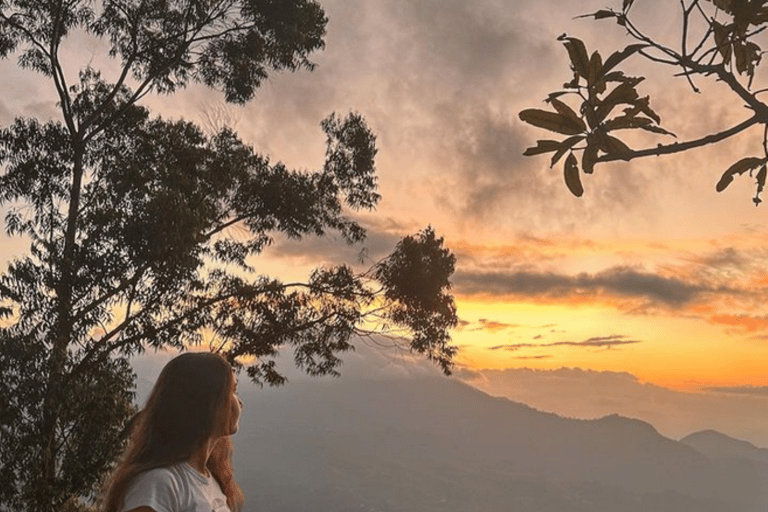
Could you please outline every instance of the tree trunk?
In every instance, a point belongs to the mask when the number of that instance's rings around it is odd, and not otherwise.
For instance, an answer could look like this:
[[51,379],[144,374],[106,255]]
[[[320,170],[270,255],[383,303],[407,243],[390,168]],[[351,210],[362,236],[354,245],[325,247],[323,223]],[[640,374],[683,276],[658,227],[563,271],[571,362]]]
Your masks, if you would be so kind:
[[84,146],[76,139],[73,143],[74,153],[74,162],[67,222],[63,252],[58,264],[60,271],[60,279],[56,289],[58,308],[54,329],[50,334],[53,343],[48,361],[48,379],[45,399],[43,405],[43,414],[40,431],[40,445],[41,449],[40,472],[33,501],[33,512],[55,512],[57,504],[62,498],[59,494],[56,471],[57,463],[56,435],[61,409],[65,403],[65,392],[63,386],[68,348],[73,336],[73,311],[72,298],[73,294],[72,277],[76,271],[74,261],[76,246],[77,224],[83,173],[83,160]]

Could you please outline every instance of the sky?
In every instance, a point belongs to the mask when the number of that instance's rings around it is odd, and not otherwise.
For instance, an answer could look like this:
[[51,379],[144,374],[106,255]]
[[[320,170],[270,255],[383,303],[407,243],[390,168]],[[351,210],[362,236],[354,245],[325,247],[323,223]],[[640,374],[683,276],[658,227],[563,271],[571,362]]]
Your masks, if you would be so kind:
[[[382,200],[375,212],[358,215],[368,230],[368,264],[389,253],[399,238],[432,225],[458,257],[453,284],[460,322],[452,337],[460,349],[456,372],[483,389],[576,416],[611,412],[622,389],[633,389],[620,403],[640,403],[661,396],[672,406],[645,411],[659,422],[686,408],[674,403],[682,396],[695,414],[726,419],[729,409],[708,404],[740,404],[740,412],[768,407],[768,309],[768,207],[752,205],[753,181],[742,176],[721,194],[714,190],[721,173],[736,159],[761,152],[759,132],[684,155],[600,166],[584,180],[585,195],[577,199],[568,192],[559,169],[549,169],[547,157],[523,157],[523,151],[548,133],[519,122],[518,113],[524,108],[544,108],[543,99],[571,78],[566,53],[556,37],[566,32],[606,55],[629,41],[615,24],[574,17],[606,6],[591,0],[544,0],[537,2],[502,0],[329,0],[322,2],[330,19],[325,50],[315,55],[316,71],[274,75],[245,107],[224,107],[239,135],[259,151],[296,169],[317,169],[323,164],[324,137],[318,123],[332,112],[360,111],[377,135],[379,184]],[[746,117],[740,102],[720,85],[699,81],[699,95],[670,69],[659,69],[633,57],[623,67],[626,73],[649,77],[639,88],[662,118],[662,125],[684,140],[728,127]],[[334,236],[295,242],[277,239],[257,263],[263,271],[287,278],[305,275],[314,266],[340,262],[356,265],[362,246],[350,247]],[[0,61],[0,125],[18,116],[55,116],[51,85]],[[144,103],[164,117],[203,121],[206,114],[222,108],[221,95],[199,86],[170,97],[148,97]],[[661,38],[674,38],[679,21],[671,11],[644,12],[638,1],[636,18]],[[70,65],[108,65],[91,41],[75,38],[65,51]],[[3,239],[0,256],[4,261],[24,251],[24,241]],[[746,415],[743,436],[768,428]],[[634,148],[668,141],[657,136],[631,142]]]

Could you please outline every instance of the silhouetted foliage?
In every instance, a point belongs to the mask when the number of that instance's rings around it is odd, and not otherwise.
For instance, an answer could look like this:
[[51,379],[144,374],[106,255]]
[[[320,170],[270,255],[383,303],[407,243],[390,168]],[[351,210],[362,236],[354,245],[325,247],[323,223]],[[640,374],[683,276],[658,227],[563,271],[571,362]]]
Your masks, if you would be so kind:
[[[90,494],[123,446],[121,432],[132,413],[134,375],[126,358],[149,347],[183,347],[214,335],[229,359],[258,383],[280,384],[285,380],[274,364],[278,351],[292,348],[296,365],[313,375],[337,374],[340,353],[352,348],[351,336],[387,332],[416,353],[426,354],[449,373],[454,352],[448,332],[457,322],[449,289],[454,258],[430,228],[401,242],[391,256],[361,274],[345,265],[315,270],[306,282],[285,283],[257,272],[255,260],[277,232],[294,239],[336,231],[348,244],[364,240],[365,230],[346,212],[372,208],[379,202],[374,164],[375,138],[359,114],[331,115],[321,125],[327,137],[325,166],[314,172],[292,170],[257,153],[228,128],[209,135],[193,123],[153,117],[138,101],[148,93],[170,94],[195,81],[222,91],[228,102],[244,103],[271,71],[313,68],[308,55],[323,46],[326,18],[317,2],[304,0],[226,0],[211,2],[176,0],[106,0],[102,5],[79,0],[34,2],[0,0],[0,58],[18,54],[19,64],[50,79],[58,95],[61,120],[20,119],[0,130],[0,203],[7,208],[6,233],[30,239],[30,254],[11,262],[0,283],[0,509],[40,511],[79,507],[77,498]],[[82,30],[108,43],[110,56],[120,65],[116,83],[107,82],[96,69],[82,69],[77,84],[68,84],[59,54],[68,34]]]
[[[582,16],[602,20],[612,20],[625,29],[629,37],[635,41],[604,59],[597,50],[590,54],[581,40],[564,35],[560,37],[568,53],[573,78],[545,100],[555,110],[527,109],[519,113],[522,121],[567,137],[556,140],[539,140],[536,146],[526,149],[525,155],[552,153],[551,167],[565,155],[564,176],[567,187],[576,196],[582,196],[581,173],[591,174],[598,163],[684,152],[735,137],[755,126],[763,125],[763,141],[752,156],[744,155],[725,171],[716,186],[718,192],[724,190],[736,176],[748,172],[756,181],[755,205],[759,205],[765,184],[768,161],[768,105],[758,97],[765,90],[753,83],[762,58],[761,35],[768,26],[768,0],[683,0],[678,4],[682,14],[678,44],[669,45],[654,38],[632,21],[631,10],[645,7],[658,10],[657,4],[640,0],[623,0],[620,10],[607,8]],[[748,113],[746,119],[728,128],[683,142],[659,143],[644,149],[632,149],[617,136],[620,130],[644,131],[675,137],[672,133],[661,127],[661,118],[651,107],[649,97],[640,95],[637,88],[644,78],[626,75],[616,67],[632,56],[640,56],[655,64],[672,66],[678,75],[686,79],[694,92],[701,92],[695,83],[700,80],[716,80],[725,83]],[[565,99],[574,100],[570,106]]]

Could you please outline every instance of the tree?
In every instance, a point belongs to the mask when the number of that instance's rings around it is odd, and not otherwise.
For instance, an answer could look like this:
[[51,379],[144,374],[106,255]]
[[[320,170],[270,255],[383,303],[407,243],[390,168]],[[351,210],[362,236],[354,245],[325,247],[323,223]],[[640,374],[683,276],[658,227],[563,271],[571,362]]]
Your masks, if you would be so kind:
[[[564,35],[560,37],[568,53],[573,77],[563,88],[550,94],[546,100],[554,110],[526,109],[518,114],[525,123],[565,136],[562,140],[539,140],[536,146],[526,149],[525,155],[552,153],[551,167],[565,157],[563,170],[567,187],[576,196],[583,195],[581,173],[591,174],[598,163],[680,153],[742,135],[753,127],[763,126],[763,143],[752,155],[744,155],[726,169],[716,186],[718,192],[723,191],[737,176],[748,172],[756,181],[755,204],[759,205],[765,184],[768,161],[768,104],[759,98],[764,89],[755,84],[756,72],[761,63],[763,50],[757,41],[768,25],[768,0],[680,0],[681,21],[679,37],[675,45],[664,44],[651,36],[633,21],[631,12],[637,1],[623,0],[621,9],[603,9],[584,16],[600,20],[612,20],[625,29],[632,42],[603,59],[598,51],[589,53],[581,40]],[[642,97],[636,88],[644,79],[625,75],[617,66],[633,55],[642,57],[654,64],[670,66],[686,79],[693,91],[700,92],[697,83],[703,80],[716,80],[724,83],[748,112],[743,121],[701,137],[679,142],[653,144],[643,149],[632,149],[616,135],[619,130],[642,131],[674,137],[672,133],[660,126],[661,118],[651,107],[649,96]],[[565,99],[574,99],[569,106]]]
[[[139,101],[148,94],[171,94],[194,82],[222,91],[228,103],[245,103],[271,71],[312,69],[309,55],[322,47],[326,21],[322,8],[312,0],[106,0],[101,4],[80,0],[0,0],[0,58],[18,54],[18,65],[41,73],[55,87],[61,118],[57,120],[18,119],[0,131],[0,203],[7,208],[6,233],[30,239],[30,254],[11,263],[0,282],[0,509],[49,511],[77,505],[78,497],[91,493],[122,447],[121,432],[132,413],[133,374],[126,358],[149,347],[182,347],[215,335],[229,359],[258,383],[279,384],[284,381],[274,362],[279,350],[291,346],[297,365],[313,375],[337,374],[340,353],[352,349],[351,337],[386,332],[449,371],[455,351],[448,333],[457,321],[449,280],[456,260],[430,227],[401,241],[391,255],[361,274],[344,265],[316,269],[305,282],[286,283],[259,273],[253,261],[278,232],[295,239],[335,231],[349,244],[362,241],[366,232],[347,212],[376,206],[375,138],[359,114],[331,115],[321,123],[328,140],[324,167],[314,172],[294,171],[259,154],[228,128],[209,135],[192,123],[153,117]],[[106,44],[118,70],[112,83],[91,67],[80,70],[77,83],[69,83],[60,55],[69,35],[81,31]]]

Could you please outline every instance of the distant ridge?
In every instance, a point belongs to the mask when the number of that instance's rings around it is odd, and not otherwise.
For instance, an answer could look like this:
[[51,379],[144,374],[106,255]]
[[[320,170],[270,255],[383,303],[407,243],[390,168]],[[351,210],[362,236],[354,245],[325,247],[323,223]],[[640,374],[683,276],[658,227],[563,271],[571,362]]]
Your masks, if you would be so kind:
[[719,432],[712,430],[704,430],[699,432],[693,433],[681,439],[681,442],[694,448],[709,457],[715,459],[747,459],[768,465],[768,449],[757,447],[751,443],[746,441],[735,439]]
[[247,510],[266,512],[337,511],[499,512],[511,510],[525,512],[765,512],[768,505],[761,487],[764,481],[756,465],[724,465],[700,449],[701,432],[677,442],[660,435],[650,423],[614,415],[594,420],[568,419],[504,399],[495,398],[465,384],[445,378],[359,380],[343,379],[332,381],[294,381],[276,390],[244,390],[246,406],[236,441],[236,466],[239,480],[248,497]]

